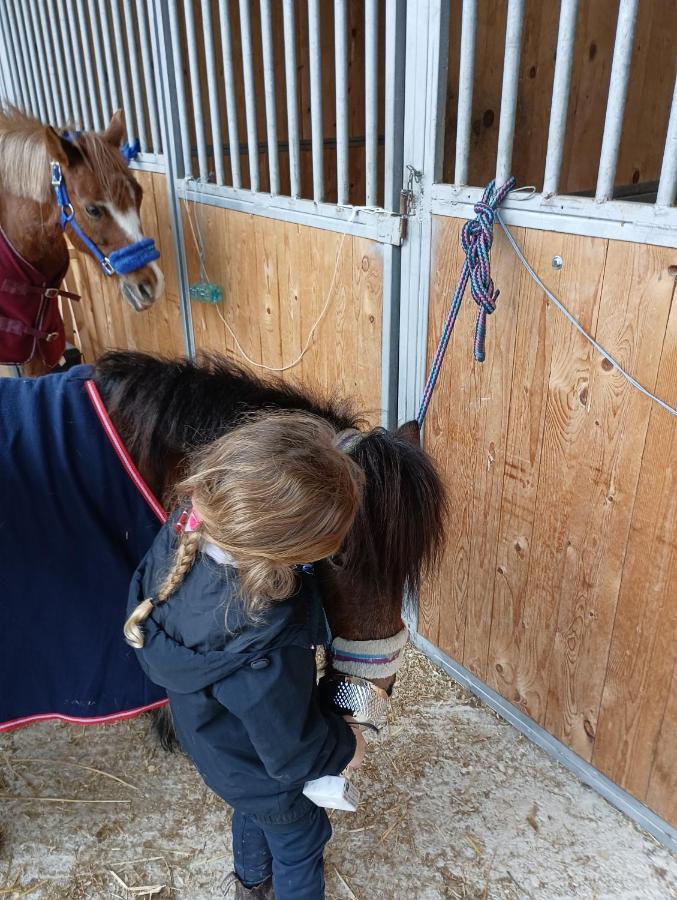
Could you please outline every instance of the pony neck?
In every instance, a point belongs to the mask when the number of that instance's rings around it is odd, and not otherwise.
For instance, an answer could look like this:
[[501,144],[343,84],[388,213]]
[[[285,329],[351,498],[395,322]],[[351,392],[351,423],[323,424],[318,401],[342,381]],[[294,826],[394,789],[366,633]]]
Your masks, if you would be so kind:
[[0,195],[0,226],[8,240],[18,253],[50,281],[57,279],[68,267],[69,257],[67,245],[58,220],[58,211],[52,199],[43,203],[27,198],[21,198],[8,194]]

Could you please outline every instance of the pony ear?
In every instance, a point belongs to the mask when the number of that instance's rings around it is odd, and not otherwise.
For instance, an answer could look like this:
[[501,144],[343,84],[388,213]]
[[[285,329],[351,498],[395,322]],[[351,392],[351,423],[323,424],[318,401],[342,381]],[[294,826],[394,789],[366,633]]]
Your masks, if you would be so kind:
[[121,147],[126,137],[126,127],[124,113],[123,109],[118,109],[113,115],[106,129],[102,134],[103,139],[107,142],[111,144],[117,149]]
[[420,449],[421,443],[420,429],[416,420],[412,420],[405,423],[397,429],[396,435],[409,443],[415,447]]
[[56,161],[65,166],[71,166],[82,160],[82,155],[77,146],[66,139],[53,128],[50,126],[45,127],[45,142],[50,160]]

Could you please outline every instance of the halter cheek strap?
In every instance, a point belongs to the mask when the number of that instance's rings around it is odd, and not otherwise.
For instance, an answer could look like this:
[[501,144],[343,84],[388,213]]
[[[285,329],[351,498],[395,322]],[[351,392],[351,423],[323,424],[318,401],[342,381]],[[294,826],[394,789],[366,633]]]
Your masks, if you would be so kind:
[[74,209],[70,201],[60,164],[56,161],[51,161],[51,182],[60,211],[59,220],[60,227],[65,231],[68,226],[79,238],[99,264],[105,275],[123,275],[137,270],[158,259],[160,254],[151,238],[145,238],[114,251],[107,256],[98,247],[87,235],[76,221]]

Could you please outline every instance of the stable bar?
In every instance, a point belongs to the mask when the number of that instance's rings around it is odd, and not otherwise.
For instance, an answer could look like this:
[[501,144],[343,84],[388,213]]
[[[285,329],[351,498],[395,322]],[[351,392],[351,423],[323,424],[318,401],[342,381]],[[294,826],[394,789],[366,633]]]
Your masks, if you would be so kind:
[[[5,57],[11,79],[12,93],[11,99],[13,103],[25,109],[28,105],[27,100],[28,95],[24,91],[23,86],[26,82],[19,69],[19,63],[22,62],[20,55],[16,51],[16,47],[9,44],[9,35],[11,34],[8,10],[8,4],[0,3],[0,30],[2,34],[3,45],[5,50]],[[12,50],[10,54],[10,46],[12,46]]]
[[187,1],[184,5],[184,14],[186,29],[186,41],[188,49],[190,82],[193,105],[193,115],[197,144],[199,176],[206,183],[209,177],[203,113],[200,83],[200,73],[197,49],[197,42],[193,3]]
[[18,33],[20,46],[20,54],[25,66],[25,70],[30,98],[30,112],[36,117],[44,119],[44,111],[40,106],[33,69],[31,63],[31,57],[28,51],[26,33],[21,9],[22,5],[21,0],[14,0],[11,8],[14,18],[12,32],[16,37]]
[[377,160],[378,134],[378,58],[377,49],[378,27],[378,11],[377,0],[365,0],[365,149],[366,205],[374,207],[378,205],[378,183]]
[[249,0],[239,0],[240,20],[245,97],[246,120],[250,178],[250,190],[259,191],[259,168],[255,88],[253,62],[252,37]]
[[660,207],[669,207],[674,203],[677,191],[677,76],[676,78],[662,164],[656,201],[656,205]]
[[139,64],[136,32],[134,26],[134,19],[131,0],[123,0],[123,4],[127,44],[126,48],[130,66],[130,74],[136,114],[136,135],[139,139],[142,151],[147,152],[150,148],[147,137],[145,115],[144,95],[142,91],[143,84]]
[[181,34],[176,0],[169,0],[167,12],[168,16],[166,42],[171,42],[172,59],[171,63],[172,71],[172,78],[175,88],[175,102],[174,106],[178,122],[182,152],[183,170],[183,175],[188,177],[192,176],[192,152],[188,119],[185,85],[183,73],[183,62],[181,54]]
[[290,187],[291,197],[298,197],[300,193],[300,150],[299,139],[297,75],[294,0],[283,0],[283,20],[285,63],[285,74],[289,157]]
[[49,123],[59,124],[54,97],[54,92],[51,85],[49,72],[46,59],[47,54],[45,44],[45,36],[40,25],[39,14],[35,0],[31,0],[29,7],[30,11],[30,23],[29,40],[37,55],[39,75],[40,79],[39,90],[43,97]]
[[[58,12],[54,15],[54,6],[52,1],[52,11],[53,21],[60,32],[60,39],[55,40],[55,50],[58,58],[60,56],[61,71],[74,71],[73,51],[66,16],[64,9],[63,0],[57,0]],[[69,103],[65,103],[66,119],[76,126],[82,126],[83,118],[78,90],[75,78],[64,78],[68,93]]]
[[142,66],[143,66],[145,94],[152,141],[152,151],[157,154],[161,152],[161,145],[160,128],[156,95],[156,85],[152,62],[152,57],[146,12],[146,0],[136,0],[137,21],[139,34]]
[[349,203],[349,178],[348,145],[349,136],[348,121],[348,83],[347,0],[334,0],[335,56],[336,108],[336,149],[337,171],[337,201],[341,206]]
[[214,46],[214,38],[211,11],[211,0],[201,0],[203,33],[205,45],[205,57],[212,139],[212,151],[214,163],[216,183],[222,186],[225,181],[223,155],[223,146],[221,130],[218,91],[216,77],[216,66]]
[[224,75],[230,159],[233,187],[241,188],[241,177],[239,136],[237,118],[237,103],[236,99],[231,28],[228,0],[219,0],[219,13],[222,49],[224,60]]
[[126,60],[126,55],[124,51],[125,43],[119,9],[119,0],[110,0],[110,7],[112,14],[114,44],[117,61],[117,69],[120,79],[120,84],[128,136],[131,144],[138,135],[138,128],[136,124],[136,117],[131,95]]
[[111,113],[116,111],[120,106],[120,102],[117,88],[116,69],[111,41],[110,26],[108,14],[108,4],[107,0],[98,0],[98,9],[99,11],[98,20],[101,26],[102,35],[105,59],[105,67],[102,71],[104,80],[106,75],[108,76],[108,87],[110,95],[110,109]]
[[568,110],[575,40],[577,10],[578,0],[562,0],[560,14],[549,128],[543,188],[543,194],[552,195],[558,193]]
[[324,152],[323,141],[323,128],[320,29],[320,13],[319,0],[308,0],[309,55],[310,67],[311,123],[312,149],[313,195],[316,202],[324,201],[324,184],[323,161]]
[[260,0],[262,39],[263,68],[269,167],[270,193],[276,195],[280,194],[279,167],[277,136],[277,123],[275,89],[275,77],[272,26],[271,0]]
[[63,96],[63,80],[60,75],[55,62],[55,58],[52,35],[48,15],[45,8],[45,0],[38,0],[37,7],[40,31],[43,37],[43,41],[50,88],[50,93],[52,97],[54,110],[54,124],[61,124],[66,118],[64,111]]
[[385,133],[384,160],[384,208],[394,212],[400,212],[400,201],[403,184],[403,142],[405,86],[406,26],[406,0],[389,0],[385,6]]
[[609,89],[595,199],[599,202],[607,200],[612,197],[621,136],[623,119],[633,51],[634,35],[639,0],[620,0]]
[[92,114],[92,122],[94,127],[98,130],[102,130],[102,117],[99,106],[99,98],[97,90],[97,85],[92,58],[92,47],[89,38],[86,13],[83,0],[77,0],[77,13],[79,21],[79,26],[81,45],[81,53],[84,58],[84,62],[89,92],[90,107]]
[[96,78],[99,94],[102,117],[105,125],[109,120],[114,110],[111,105],[108,88],[106,66],[103,55],[100,31],[99,15],[96,9],[94,0],[88,0],[88,16],[91,31],[96,73]]
[[524,14],[524,0],[509,0],[507,18],[503,79],[502,86],[498,141],[496,176],[497,187],[503,185],[511,175],[512,156],[518,87],[521,42]]
[[459,185],[467,185],[472,119],[472,102],[474,82],[476,36],[477,24],[477,0],[463,0],[461,27],[461,37],[457,118],[454,184]]
[[70,72],[75,74],[75,80],[77,85],[82,113],[82,125],[85,130],[93,129],[93,122],[92,113],[88,101],[84,68],[82,62],[82,49],[80,45],[80,31],[77,16],[76,4],[71,0],[67,0],[66,4],[74,67]]

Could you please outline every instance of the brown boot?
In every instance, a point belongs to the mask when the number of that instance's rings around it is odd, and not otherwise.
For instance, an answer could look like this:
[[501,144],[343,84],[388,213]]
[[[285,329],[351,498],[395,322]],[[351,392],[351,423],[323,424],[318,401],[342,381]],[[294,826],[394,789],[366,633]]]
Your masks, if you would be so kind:
[[234,885],[235,889],[234,900],[275,900],[272,883],[272,878],[269,878],[265,881],[251,888],[247,888],[233,872],[227,878],[224,884],[226,891],[225,896],[229,895],[230,888]]

